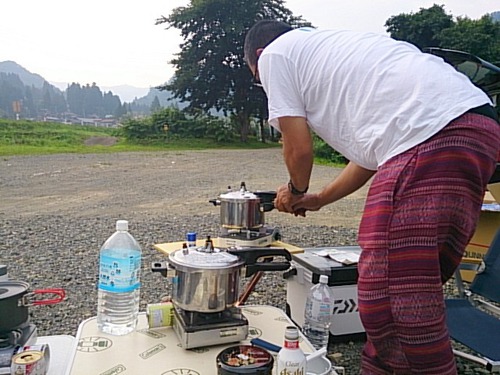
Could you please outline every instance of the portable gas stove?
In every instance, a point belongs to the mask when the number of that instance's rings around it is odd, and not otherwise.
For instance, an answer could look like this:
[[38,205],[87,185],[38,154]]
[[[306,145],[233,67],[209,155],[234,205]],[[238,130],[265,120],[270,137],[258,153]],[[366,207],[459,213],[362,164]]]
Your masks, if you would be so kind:
[[248,322],[241,312],[239,308],[233,307],[217,313],[205,313],[185,311],[175,306],[174,311],[174,319],[173,328],[177,336],[182,347],[186,349],[237,342],[246,339],[248,332]]
[[11,374],[11,364],[12,358],[20,347],[27,345],[32,345],[36,343],[37,337],[37,331],[36,326],[27,322],[7,332],[0,332],[0,375]]
[[274,242],[281,239],[281,235],[278,228],[265,225],[256,229],[230,229],[223,227],[221,228],[218,241],[219,241],[219,246],[224,247],[264,247],[269,246]]

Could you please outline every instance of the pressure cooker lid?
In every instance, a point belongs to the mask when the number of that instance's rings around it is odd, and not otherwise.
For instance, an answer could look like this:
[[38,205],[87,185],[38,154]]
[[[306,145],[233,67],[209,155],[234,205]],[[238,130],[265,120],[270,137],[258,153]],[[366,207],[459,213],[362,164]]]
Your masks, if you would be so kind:
[[29,288],[29,284],[25,282],[21,281],[6,281],[4,282],[0,282],[0,300],[10,298],[10,297],[23,295],[27,290]]
[[225,199],[233,201],[234,200],[239,201],[254,200],[256,199],[261,200],[258,196],[251,192],[247,191],[237,190],[239,191],[233,191],[226,193],[220,195],[220,199],[225,200]]
[[178,250],[168,256],[170,260],[175,265],[180,265],[192,268],[215,269],[228,268],[242,265],[245,262],[237,256],[220,249],[215,248],[213,252],[208,252],[200,251],[204,248],[198,248],[194,249],[189,249],[188,251],[182,250]]

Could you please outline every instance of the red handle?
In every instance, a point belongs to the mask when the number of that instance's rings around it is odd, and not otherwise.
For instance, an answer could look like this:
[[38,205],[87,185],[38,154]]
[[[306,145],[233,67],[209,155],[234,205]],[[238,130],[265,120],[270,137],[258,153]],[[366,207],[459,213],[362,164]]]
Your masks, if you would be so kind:
[[60,288],[53,288],[51,289],[43,289],[35,290],[34,289],[33,294],[50,294],[57,295],[57,297],[55,298],[43,300],[37,300],[33,301],[32,305],[45,305],[56,304],[62,302],[65,297],[65,290]]

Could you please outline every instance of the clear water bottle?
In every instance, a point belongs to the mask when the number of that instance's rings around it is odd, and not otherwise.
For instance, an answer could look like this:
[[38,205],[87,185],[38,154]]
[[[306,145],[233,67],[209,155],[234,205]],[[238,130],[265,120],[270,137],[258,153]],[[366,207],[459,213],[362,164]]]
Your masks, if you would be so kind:
[[136,327],[139,309],[140,287],[141,249],[138,243],[128,231],[128,221],[119,219],[116,223],[116,232],[102,245],[100,253],[98,296],[97,324],[100,331],[113,335],[124,335],[133,331]]
[[306,357],[299,345],[299,333],[297,327],[293,326],[287,326],[285,331],[284,344],[278,353],[276,366],[277,370],[276,375],[283,375],[296,374],[305,375],[306,373]]
[[311,287],[306,302],[304,317],[303,333],[317,350],[328,346],[329,334],[330,326],[333,313],[334,303],[334,299],[330,289],[328,286],[328,275],[320,275],[319,283]]

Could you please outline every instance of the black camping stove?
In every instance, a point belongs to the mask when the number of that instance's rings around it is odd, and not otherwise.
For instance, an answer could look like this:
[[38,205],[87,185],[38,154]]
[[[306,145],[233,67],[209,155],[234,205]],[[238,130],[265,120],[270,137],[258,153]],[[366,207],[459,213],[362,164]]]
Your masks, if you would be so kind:
[[26,322],[8,332],[0,332],[0,375],[11,374],[11,364],[12,358],[16,353],[20,347],[27,345],[35,345],[37,338],[37,331],[36,326],[28,322]]
[[223,227],[221,229],[218,241],[220,247],[263,247],[270,246],[273,242],[282,239],[278,229],[279,228],[265,226],[255,229],[230,229]]
[[174,320],[173,327],[179,339],[181,345],[184,349],[188,349],[212,345],[216,345],[237,342],[246,339],[248,332],[248,322],[241,312],[239,308],[233,307],[220,312],[212,313],[206,313],[186,311],[174,306]]

